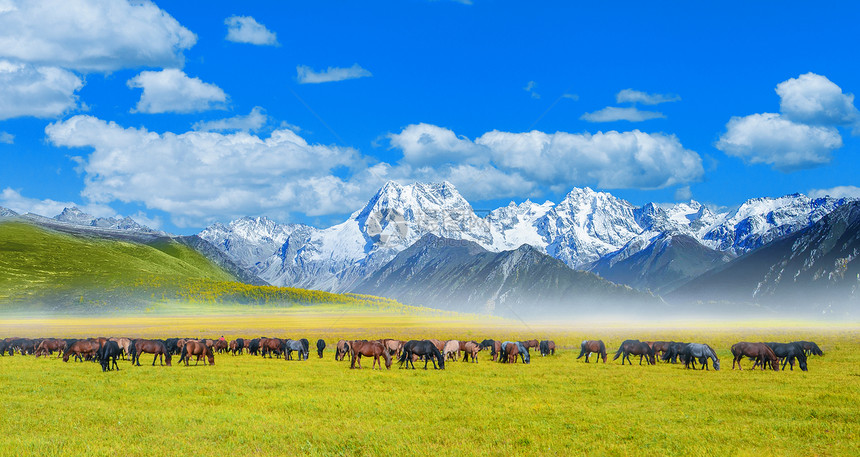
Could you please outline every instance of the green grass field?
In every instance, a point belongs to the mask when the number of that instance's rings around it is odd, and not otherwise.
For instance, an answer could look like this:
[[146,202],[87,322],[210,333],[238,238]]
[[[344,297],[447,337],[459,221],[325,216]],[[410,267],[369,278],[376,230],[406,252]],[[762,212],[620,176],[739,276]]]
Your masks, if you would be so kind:
[[[554,326],[528,328],[520,323],[464,317],[343,312],[333,309],[328,312],[285,312],[262,315],[235,313],[202,317],[178,316],[54,319],[0,318],[0,335],[76,337],[101,335],[234,337],[273,336],[327,340],[326,358],[299,362],[244,356],[217,355],[215,367],[150,367],[151,357],[142,357],[142,368],[121,361],[119,372],[103,373],[96,364],[17,356],[0,358],[0,403],[5,414],[0,424],[0,455],[197,455],[202,456],[273,455],[525,455],[755,455],[860,455],[860,337],[855,326],[836,327],[780,322],[703,324],[681,323],[658,329],[647,325],[597,324],[585,328]],[[334,362],[332,346],[339,339],[378,337],[484,339],[553,338],[561,348],[555,357],[542,358],[533,353],[531,365],[503,365],[490,362],[488,353],[480,352],[480,363],[449,363],[445,371],[348,369],[348,362]],[[625,338],[704,341],[716,348],[724,366],[721,371],[692,371],[673,364],[621,366],[620,361],[596,364],[576,360],[580,340],[601,337],[613,350]],[[736,341],[788,341],[799,339],[817,340],[827,355],[810,359],[808,372],[732,371],[729,346]]]

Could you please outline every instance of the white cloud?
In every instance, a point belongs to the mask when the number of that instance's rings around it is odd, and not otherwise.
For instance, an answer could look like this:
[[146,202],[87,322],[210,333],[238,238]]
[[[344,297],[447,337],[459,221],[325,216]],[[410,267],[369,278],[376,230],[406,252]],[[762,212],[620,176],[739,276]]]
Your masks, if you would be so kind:
[[[605,188],[659,188],[695,181],[703,175],[702,162],[698,154],[683,147],[676,137],[662,134],[649,134],[636,130],[629,132],[599,132],[595,134],[547,133],[536,131],[521,133],[491,131],[474,140],[458,136],[451,130],[427,124],[409,125],[399,133],[388,135],[392,146],[404,151],[403,164],[417,168],[428,167],[453,170],[456,166],[470,166],[472,170],[463,168],[462,173],[481,169],[486,176],[491,168],[509,177],[508,185],[519,190],[546,186],[595,185]],[[456,177],[446,178],[460,188],[464,185]]]
[[794,122],[819,125],[843,125],[852,124],[860,121],[860,114],[853,103],[854,99],[854,94],[843,94],[842,89],[824,76],[808,73],[779,83],[775,89],[780,98],[780,110],[784,117]]
[[652,119],[661,118],[666,118],[661,112],[641,111],[634,107],[628,107],[624,108],[618,107],[607,107],[591,113],[584,113],[580,118],[589,122],[612,122],[622,120],[633,122],[639,122]]
[[231,16],[225,20],[225,24],[229,27],[226,39],[233,42],[244,43],[259,45],[278,45],[276,34],[270,31],[263,25],[257,22],[253,17],[247,16]]
[[84,205],[69,201],[65,202],[48,199],[43,200],[25,197],[17,190],[6,187],[0,194],[0,205],[13,210],[20,214],[31,213],[47,217],[52,217],[61,213],[64,208],[77,207],[83,211],[98,217],[116,217],[117,215],[113,209],[105,205],[99,204],[94,204]]
[[778,170],[787,171],[808,168],[831,162],[831,151],[842,147],[842,140],[837,130],[832,127],[806,125],[793,122],[775,113],[762,113],[741,117],[732,117],[727,124],[726,131],[716,143],[716,147],[729,155],[741,158],[746,162],[754,164],[761,163],[771,165]]
[[183,71],[176,69],[166,69],[161,71],[144,71],[128,81],[129,88],[142,88],[143,92],[134,111],[148,113],[163,113],[167,112],[188,113],[223,108],[223,104],[227,101],[227,97],[223,90],[213,84],[203,82],[198,78],[190,78]]
[[674,195],[675,201],[690,201],[692,198],[692,192],[690,186],[682,186],[677,189]]
[[45,67],[13,63],[6,61],[0,60],[0,120],[25,116],[31,116],[41,118],[57,117],[77,107],[77,98],[75,94],[83,85],[82,80],[69,71],[54,67]]
[[229,118],[207,121],[201,121],[194,124],[192,128],[199,131],[246,131],[255,132],[261,129],[268,121],[268,117],[260,106],[255,106],[248,115],[241,115]]
[[11,0],[0,14],[0,57],[42,66],[53,66],[81,71],[111,72],[123,68],[148,67],[182,67],[184,63],[183,51],[190,48],[196,43],[196,36],[168,14],[149,1],[103,0]]
[[852,186],[838,186],[828,189],[813,189],[808,192],[808,195],[813,198],[819,198],[827,196],[838,198],[849,198],[860,199],[860,187]]
[[[217,219],[230,218],[251,214],[281,214],[295,210],[311,216],[352,211],[360,202],[356,195],[364,196],[380,183],[366,171],[366,161],[354,149],[311,145],[290,130],[275,130],[267,139],[243,132],[225,134],[213,132],[157,133],[143,129],[127,128],[89,116],[80,115],[45,127],[48,140],[56,146],[91,148],[93,152],[79,160],[85,178],[83,196],[94,203],[103,204],[116,200],[143,203],[146,207],[167,212],[178,226],[200,226]],[[353,177],[349,179],[334,176],[334,168],[354,171]]]
[[677,95],[663,94],[651,94],[631,89],[625,89],[620,91],[616,95],[616,99],[617,103],[623,103],[627,102],[634,103],[640,103],[648,105],[654,105],[662,103],[680,101],[681,97]]
[[524,133],[508,133],[493,130],[477,138],[475,142],[490,149],[493,163],[501,170],[519,172],[525,177],[541,184],[568,187],[572,184],[581,185],[593,184],[602,188],[629,188],[652,189],[687,183],[699,179],[703,173],[701,157],[696,153],[683,147],[677,137],[660,133],[650,134],[636,130],[625,132],[616,131],[576,134],[561,132],[551,134],[535,131]]
[[300,84],[312,84],[329,82],[333,82],[372,76],[371,72],[361,67],[357,63],[350,67],[346,68],[334,67],[328,67],[327,70],[316,72],[308,66],[301,65],[297,66],[297,79]]
[[528,92],[529,92],[532,98],[539,99],[540,95],[536,92],[535,88],[536,86],[536,82],[534,81],[529,81],[525,87],[523,89]]
[[14,135],[4,131],[0,131],[0,143],[7,144],[14,144]]

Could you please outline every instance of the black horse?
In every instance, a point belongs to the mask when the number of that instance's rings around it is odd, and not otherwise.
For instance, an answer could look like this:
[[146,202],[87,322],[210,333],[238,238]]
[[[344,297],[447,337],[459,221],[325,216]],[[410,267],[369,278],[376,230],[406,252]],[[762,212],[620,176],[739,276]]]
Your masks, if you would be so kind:
[[179,338],[169,338],[164,340],[166,347],[169,352],[174,355],[180,355],[181,349],[177,345]]
[[319,338],[316,344],[317,349],[319,358],[323,358],[323,352],[326,346],[326,344],[324,340]]
[[663,355],[661,356],[661,360],[665,362],[670,362],[675,364],[684,351],[688,343],[678,342],[669,342],[669,346],[668,350],[664,351]]
[[495,341],[491,339],[485,339],[480,343],[479,347],[480,351],[484,349],[489,347],[491,356],[495,357],[496,353],[495,346]]
[[252,339],[249,343],[249,354],[254,355],[259,355],[260,347],[260,339],[258,338],[254,338],[256,339]]
[[544,340],[539,342],[539,349],[541,356],[547,356],[551,354],[555,355],[554,354],[554,347],[550,348],[550,341],[548,340]]
[[800,344],[803,349],[805,354],[808,356],[810,355],[823,356],[824,354],[823,352],[815,342],[805,341],[798,341],[793,343]]
[[615,355],[613,361],[623,354],[622,359],[622,365],[624,365],[625,358],[632,365],[632,361],[629,359],[630,354],[636,355],[640,355],[640,364],[641,366],[643,356],[647,356],[647,363],[652,365],[656,364],[653,350],[648,344],[637,340],[625,340],[621,345]]
[[117,359],[121,356],[122,352],[117,342],[113,341],[107,341],[101,346],[97,352],[97,358],[101,365],[103,372],[111,371],[111,360],[113,368],[119,370],[117,363]]
[[802,371],[807,371],[807,358],[802,346],[798,343],[775,343],[771,342],[765,344],[772,349],[775,355],[779,358],[783,360],[782,370],[784,370],[786,364],[790,364],[790,368],[793,372],[794,361],[796,358]]
[[5,354],[8,350],[10,356],[13,355],[13,351],[10,347],[9,343],[3,340],[0,340],[0,356],[5,356]]
[[412,357],[414,355],[419,357],[423,356],[425,361],[425,371],[427,368],[427,364],[432,361],[435,369],[445,369],[444,358],[436,346],[430,340],[409,340],[403,347],[399,361],[401,369],[405,361],[407,369],[411,363],[413,369],[415,369]]
[[236,355],[237,351],[240,355],[243,354],[243,353],[245,345],[245,342],[243,338],[236,338],[235,340],[236,344],[236,347],[234,351],[233,349],[233,355]]

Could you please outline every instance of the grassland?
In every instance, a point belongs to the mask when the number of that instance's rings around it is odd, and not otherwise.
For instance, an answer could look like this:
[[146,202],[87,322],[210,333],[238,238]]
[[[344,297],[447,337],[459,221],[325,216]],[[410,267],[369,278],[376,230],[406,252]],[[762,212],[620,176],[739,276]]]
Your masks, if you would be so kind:
[[[860,361],[858,328],[779,322],[656,325],[596,324],[587,326],[535,325],[470,317],[348,312],[333,308],[324,311],[301,309],[256,315],[228,309],[202,317],[178,316],[54,319],[0,318],[0,335],[76,337],[102,335],[165,337],[176,335],[241,337],[270,336],[324,338],[330,347],[340,338],[553,338],[561,348],[555,357],[534,356],[530,365],[502,365],[489,362],[484,351],[479,364],[449,363],[446,370],[349,370],[346,362],[335,362],[330,348],[324,358],[300,362],[218,355],[214,367],[150,367],[148,357],[139,368],[122,361],[120,372],[104,373],[95,364],[16,356],[0,358],[0,400],[5,417],[0,423],[0,455],[448,455],[655,455],[860,455]],[[611,349],[627,338],[702,341],[715,347],[723,363],[722,371],[690,371],[676,365],[628,366],[577,362],[579,340],[601,337]],[[815,339],[827,354],[810,360],[810,372],[732,371],[728,347],[736,341]]]

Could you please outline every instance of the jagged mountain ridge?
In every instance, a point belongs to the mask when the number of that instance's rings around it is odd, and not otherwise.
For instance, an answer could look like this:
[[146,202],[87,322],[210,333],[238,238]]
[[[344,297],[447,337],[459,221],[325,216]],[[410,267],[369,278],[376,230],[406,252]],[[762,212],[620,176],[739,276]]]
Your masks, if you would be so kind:
[[[606,192],[596,192],[588,188],[575,188],[558,204],[548,202],[539,205],[529,201],[496,209],[483,218],[477,216],[470,205],[450,183],[403,185],[391,181],[382,187],[367,204],[342,223],[325,229],[303,226],[293,230],[284,242],[265,259],[258,255],[251,270],[269,283],[334,291],[349,291],[353,285],[367,277],[427,233],[447,238],[472,241],[491,251],[513,250],[526,243],[576,269],[586,269],[602,258],[615,255],[614,263],[633,255],[663,233],[686,235],[706,247],[733,256],[752,251],[771,241],[807,226],[846,201],[829,197],[814,199],[798,194],[777,198],[750,199],[734,211],[716,213],[696,201],[671,205],[649,204],[637,207]],[[218,237],[212,236],[214,226],[201,232],[201,236],[217,246],[238,263],[249,265],[238,252],[231,252],[228,246],[244,243],[254,237],[222,230],[218,227]]]
[[369,277],[355,286],[355,292],[391,297],[408,304],[456,311],[509,316],[573,316],[585,313],[630,312],[662,306],[662,302],[654,296],[612,283],[593,274],[570,269],[561,261],[553,258],[526,244],[510,251],[492,252],[471,241],[446,239],[427,234],[399,254]]
[[682,303],[706,301],[718,305],[722,303],[750,303],[767,306],[774,309],[828,312],[848,312],[856,315],[860,301],[860,213],[860,202],[854,201],[841,206],[809,226],[739,258],[722,267],[702,275],[667,296],[673,301]]

